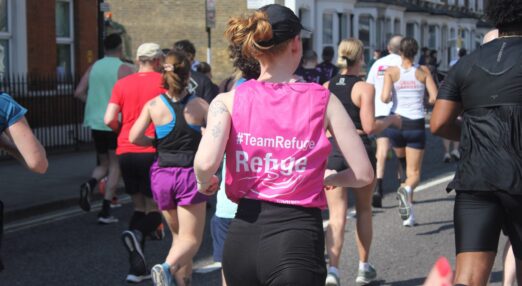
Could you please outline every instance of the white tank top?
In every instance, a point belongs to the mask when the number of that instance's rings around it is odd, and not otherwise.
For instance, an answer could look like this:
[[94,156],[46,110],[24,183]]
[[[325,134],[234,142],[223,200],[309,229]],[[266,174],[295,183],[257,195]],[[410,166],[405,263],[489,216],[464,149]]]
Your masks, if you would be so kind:
[[409,119],[420,119],[425,117],[424,99],[425,91],[425,84],[419,81],[416,77],[416,71],[418,68],[417,64],[408,69],[399,66],[400,72],[400,79],[394,83],[395,94],[394,95],[392,112],[400,115]]

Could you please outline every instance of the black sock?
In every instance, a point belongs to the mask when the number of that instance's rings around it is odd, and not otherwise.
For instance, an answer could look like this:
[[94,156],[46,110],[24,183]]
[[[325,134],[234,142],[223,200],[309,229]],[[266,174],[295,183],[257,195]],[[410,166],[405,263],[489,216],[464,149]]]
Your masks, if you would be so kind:
[[377,178],[376,187],[375,191],[379,193],[382,193],[382,178]]
[[146,215],[145,212],[138,211],[134,211],[133,215],[131,217],[129,224],[129,229],[131,230],[136,229],[136,226],[140,220],[141,221]]
[[106,200],[104,199],[103,201],[101,213],[102,216],[106,217],[110,216],[110,210],[111,200]]
[[143,235],[144,238],[152,232],[155,231],[162,221],[162,217],[160,213],[158,212],[150,212],[135,224],[135,229],[140,231]]
[[92,178],[87,181],[87,182],[89,185],[92,191],[94,189],[98,182],[95,178]]

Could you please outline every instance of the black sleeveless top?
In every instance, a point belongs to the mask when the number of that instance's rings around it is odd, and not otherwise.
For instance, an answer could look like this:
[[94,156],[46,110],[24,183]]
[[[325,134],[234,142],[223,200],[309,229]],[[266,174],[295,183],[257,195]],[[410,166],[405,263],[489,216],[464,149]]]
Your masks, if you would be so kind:
[[156,138],[155,143],[158,155],[158,163],[160,167],[192,167],[193,165],[195,154],[197,150],[202,136],[201,133],[189,126],[184,117],[184,110],[188,102],[195,97],[188,95],[178,102],[174,102],[168,98],[164,93],[162,96],[165,100],[172,108],[174,112],[175,122],[174,128],[163,138]]
[[353,75],[337,75],[331,79],[329,85],[329,89],[341,102],[355,125],[356,129],[361,130],[363,129],[360,117],[360,108],[355,105],[351,99],[352,90],[355,84],[362,80],[358,77]]

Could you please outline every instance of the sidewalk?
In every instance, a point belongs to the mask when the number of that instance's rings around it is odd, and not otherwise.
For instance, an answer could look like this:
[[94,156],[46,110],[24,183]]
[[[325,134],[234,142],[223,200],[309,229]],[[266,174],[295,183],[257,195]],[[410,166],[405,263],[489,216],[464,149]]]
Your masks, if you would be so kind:
[[0,161],[0,199],[4,202],[6,222],[26,218],[33,215],[71,206],[77,204],[79,196],[79,185],[90,177],[92,170],[96,164],[95,151],[81,151],[52,155],[48,156],[49,164],[49,168],[46,174],[42,175],[35,174],[28,171],[14,160],[4,161]]

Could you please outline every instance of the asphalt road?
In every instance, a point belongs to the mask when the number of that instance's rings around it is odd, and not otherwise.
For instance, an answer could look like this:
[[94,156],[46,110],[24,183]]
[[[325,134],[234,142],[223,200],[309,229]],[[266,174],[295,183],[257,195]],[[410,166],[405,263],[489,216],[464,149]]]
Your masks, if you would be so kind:
[[[22,229],[8,231],[4,238],[2,254],[6,268],[0,275],[0,286],[25,285],[127,285],[124,279],[128,271],[127,254],[120,240],[120,233],[125,230],[131,211],[130,204],[113,212],[120,220],[118,224],[101,226],[96,223],[96,213],[73,215],[69,214],[65,218],[52,222],[39,223]],[[393,174],[394,160],[389,161],[385,182],[386,195],[383,204],[383,209],[374,209],[374,238],[371,252],[370,261],[378,271],[378,281],[374,285],[421,285],[432,265],[439,256],[447,256],[454,266],[454,234],[452,216],[454,194],[444,192],[445,183],[430,183],[447,176],[455,165],[441,163],[442,152],[439,140],[429,136],[423,175],[423,191],[417,193],[414,205],[418,226],[411,228],[403,227],[398,212],[394,192],[398,184]],[[354,285],[358,261],[354,237],[355,219],[350,218],[346,226],[346,236],[341,263],[341,276],[343,285]],[[144,252],[150,266],[163,261],[170,245],[170,234],[165,241],[148,241]],[[211,263],[211,241],[207,224],[207,228],[202,246],[195,260],[195,266],[200,267]],[[193,275],[193,285],[220,285],[219,270],[203,274],[197,273]],[[491,285],[500,285],[502,274],[498,256],[491,278]],[[150,281],[139,285],[152,285]],[[500,252],[504,242],[502,238]]]

